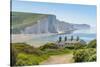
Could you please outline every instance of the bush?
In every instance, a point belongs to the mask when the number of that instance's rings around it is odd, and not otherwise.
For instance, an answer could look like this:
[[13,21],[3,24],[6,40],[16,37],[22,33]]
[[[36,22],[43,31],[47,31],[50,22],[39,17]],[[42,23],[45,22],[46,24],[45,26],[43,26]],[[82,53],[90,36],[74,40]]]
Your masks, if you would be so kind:
[[34,48],[34,47],[24,43],[12,43],[11,46],[11,66],[20,66],[33,65],[37,65],[42,61],[48,58],[49,56],[46,54],[45,54],[40,50],[36,48]]
[[73,54],[74,55],[73,59],[74,57],[75,62],[85,62],[92,61],[96,61],[96,49],[92,48],[88,49],[83,49],[75,50]]
[[74,50],[81,49],[82,49],[86,47],[86,44],[83,44],[77,43],[71,46],[67,46],[64,48],[72,49],[76,49]]
[[68,47],[68,46],[64,48],[70,49],[74,49],[74,46],[70,46]]
[[97,39],[93,40],[89,43],[87,47],[90,48],[96,48],[96,40]]
[[28,55],[23,53],[20,53],[19,55],[18,53],[16,65],[19,66],[32,65],[38,65],[39,64],[37,60],[36,59],[35,61],[36,57],[32,55]]
[[76,43],[74,46],[75,51],[77,49],[83,49],[86,45],[87,44],[82,45],[84,44]]
[[76,63],[77,62],[83,62],[85,58],[86,55],[84,51],[82,50],[78,50],[73,53],[74,57],[73,57]]
[[32,54],[41,55],[42,54],[41,50],[40,50],[36,48],[34,48],[34,47],[24,43],[13,43],[12,45],[12,49],[14,49],[19,53],[23,52],[22,53]]
[[47,59],[49,56],[45,54],[46,55],[36,56],[38,55],[31,54],[19,53],[17,57],[17,60],[16,65],[19,66],[24,66],[29,65],[27,66],[32,65],[39,65],[39,63]]
[[39,48],[40,50],[51,49],[57,49],[58,47],[53,43],[48,43],[44,45]]
[[89,59],[88,61],[96,61],[96,54],[93,54]]

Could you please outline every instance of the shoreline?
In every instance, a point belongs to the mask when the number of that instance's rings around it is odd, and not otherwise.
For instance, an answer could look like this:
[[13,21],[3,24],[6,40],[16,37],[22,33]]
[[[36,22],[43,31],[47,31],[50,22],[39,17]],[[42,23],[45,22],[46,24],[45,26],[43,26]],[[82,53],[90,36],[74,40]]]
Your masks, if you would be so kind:
[[[62,36],[62,37],[66,35],[66,34],[50,33],[46,33],[48,34],[11,34],[11,41],[12,39],[11,43],[26,43],[36,47],[38,47],[47,43],[47,42],[55,42],[57,39],[57,37]],[[86,34],[86,37],[83,37],[84,36],[80,37],[82,39],[83,38],[83,40],[84,40],[88,43],[90,41],[93,39],[96,39],[93,37],[94,38],[89,37],[88,38]],[[69,36],[69,38],[70,38],[70,37]],[[88,40],[89,38],[89,41]],[[55,41],[53,41],[53,40],[54,40]],[[87,42],[87,41],[88,41],[88,42]]]
[[[19,43],[23,43],[23,42],[34,46],[39,46],[39,44],[38,45],[36,45],[36,43],[33,44],[33,43],[32,44],[29,43],[29,41],[32,42],[31,40],[35,38],[44,37],[44,36],[52,36],[52,35],[57,35],[53,33],[52,34],[11,34],[11,40],[12,40],[12,43],[17,43],[18,41]],[[41,43],[41,40],[40,43]],[[36,42],[38,42],[36,41]],[[33,42],[34,42],[34,41]],[[41,44],[40,44],[41,45]]]

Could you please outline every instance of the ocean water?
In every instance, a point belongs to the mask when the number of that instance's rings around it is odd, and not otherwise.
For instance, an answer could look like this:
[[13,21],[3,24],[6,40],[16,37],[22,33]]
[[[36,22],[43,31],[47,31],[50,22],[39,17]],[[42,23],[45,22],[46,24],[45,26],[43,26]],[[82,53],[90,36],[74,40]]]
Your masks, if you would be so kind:
[[59,38],[61,35],[63,41],[64,39],[64,38],[66,35],[68,39],[70,39],[72,35],[73,36],[75,40],[78,35],[79,37],[79,38],[87,42],[87,43],[91,41],[92,40],[96,39],[96,30],[95,32],[91,32],[91,30],[89,29],[85,30],[81,30],[73,31],[72,33],[68,34],[69,33],[65,34],[67,33],[62,34],[58,34],[48,35],[36,37],[31,37],[33,38],[25,42],[34,46],[40,46],[46,44],[48,42],[56,42]]

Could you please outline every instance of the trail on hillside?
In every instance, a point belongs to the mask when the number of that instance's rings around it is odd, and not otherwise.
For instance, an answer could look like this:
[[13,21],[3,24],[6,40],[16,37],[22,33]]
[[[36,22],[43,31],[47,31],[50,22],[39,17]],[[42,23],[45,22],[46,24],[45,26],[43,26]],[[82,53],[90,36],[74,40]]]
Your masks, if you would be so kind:
[[44,65],[53,64],[61,64],[72,63],[73,61],[73,54],[67,54],[63,55],[57,55],[51,56],[46,60],[40,63],[40,64]]

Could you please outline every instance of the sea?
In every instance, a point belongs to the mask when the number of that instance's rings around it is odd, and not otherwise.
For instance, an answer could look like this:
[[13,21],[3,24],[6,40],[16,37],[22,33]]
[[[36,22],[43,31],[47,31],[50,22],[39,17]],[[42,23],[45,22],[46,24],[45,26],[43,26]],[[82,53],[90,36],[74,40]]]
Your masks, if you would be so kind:
[[61,36],[63,41],[65,36],[69,39],[71,39],[71,37],[72,35],[74,39],[78,38],[76,37],[79,36],[79,39],[83,40],[87,43],[88,43],[92,40],[96,39],[96,31],[93,31],[93,29],[83,29],[79,30],[76,30],[70,33],[63,33],[57,34],[47,35],[45,34],[44,36],[32,37],[33,38],[26,41],[24,42],[33,46],[38,46],[36,47],[41,46],[47,43],[55,42],[59,40],[59,36],[60,38]]

